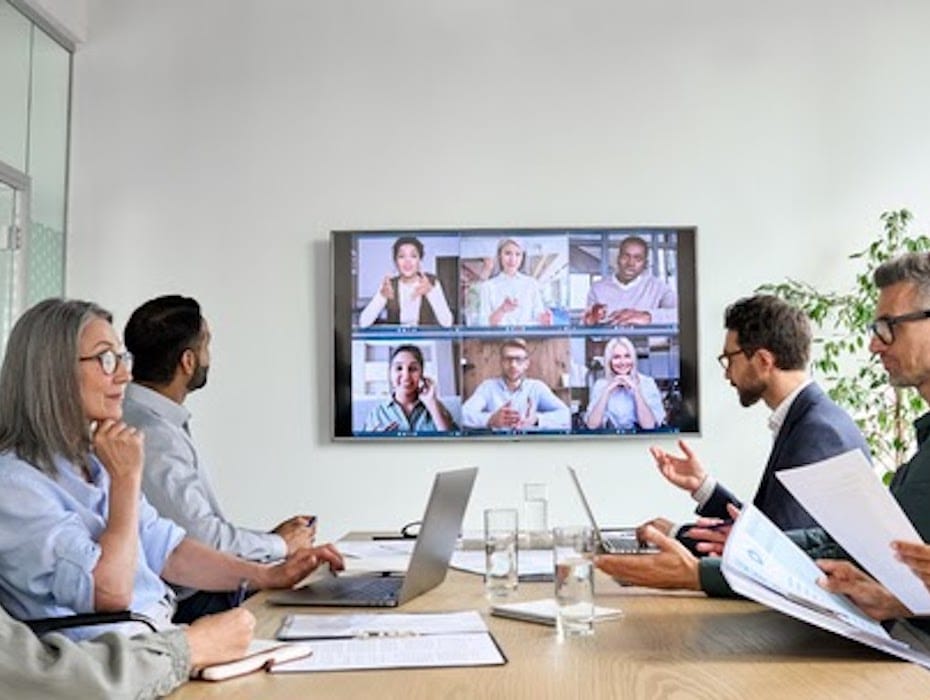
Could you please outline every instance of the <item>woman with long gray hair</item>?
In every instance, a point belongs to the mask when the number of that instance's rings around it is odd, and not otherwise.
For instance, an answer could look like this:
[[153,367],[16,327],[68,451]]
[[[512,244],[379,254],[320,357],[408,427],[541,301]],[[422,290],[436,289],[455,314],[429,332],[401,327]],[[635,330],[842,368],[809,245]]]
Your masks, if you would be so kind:
[[[0,375],[0,604],[19,619],[126,609],[149,616],[159,628],[170,627],[175,608],[173,592],[163,581],[204,590],[232,591],[244,580],[251,589],[291,587],[324,561],[341,569],[342,558],[331,545],[300,550],[282,564],[267,566],[242,560],[186,538],[183,529],[158,515],[140,493],[144,436],[121,421],[124,388],[131,378],[132,357],[120,344],[108,312],[88,301],[48,299],[27,310],[12,329]],[[100,633],[100,627],[69,630],[69,637],[81,638]]]

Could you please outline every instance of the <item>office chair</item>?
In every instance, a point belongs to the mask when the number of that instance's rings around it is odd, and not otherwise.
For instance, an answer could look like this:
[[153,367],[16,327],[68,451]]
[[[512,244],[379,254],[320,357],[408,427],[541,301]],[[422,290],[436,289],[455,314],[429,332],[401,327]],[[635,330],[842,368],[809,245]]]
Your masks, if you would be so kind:
[[147,616],[127,610],[112,612],[99,612],[76,614],[67,616],[35,619],[29,620],[22,620],[38,637],[54,631],[77,627],[128,622],[135,622],[143,624],[150,628],[152,632],[156,632],[157,628],[154,622]]

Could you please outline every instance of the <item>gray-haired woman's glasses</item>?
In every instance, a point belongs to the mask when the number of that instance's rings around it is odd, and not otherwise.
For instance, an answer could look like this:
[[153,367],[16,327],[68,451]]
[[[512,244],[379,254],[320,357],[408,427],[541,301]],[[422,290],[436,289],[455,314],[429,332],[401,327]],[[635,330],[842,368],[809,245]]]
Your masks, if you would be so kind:
[[127,350],[121,353],[109,349],[91,356],[79,357],[80,362],[97,360],[103,372],[107,375],[113,375],[116,371],[119,365],[122,364],[127,372],[131,372],[133,364],[133,354]]

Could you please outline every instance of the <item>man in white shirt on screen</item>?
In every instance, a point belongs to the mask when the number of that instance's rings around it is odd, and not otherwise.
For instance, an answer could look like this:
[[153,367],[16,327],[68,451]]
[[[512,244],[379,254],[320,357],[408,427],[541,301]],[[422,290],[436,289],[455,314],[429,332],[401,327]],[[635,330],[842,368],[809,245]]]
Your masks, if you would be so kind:
[[677,294],[675,290],[647,271],[649,248],[646,240],[637,236],[629,236],[621,242],[617,258],[615,274],[592,284],[588,292],[583,322],[587,325],[607,324],[620,325],[674,324],[678,322]]
[[569,407],[557,397],[543,381],[526,377],[530,362],[528,346],[523,339],[513,338],[504,341],[500,347],[501,376],[484,380],[463,405],[462,410],[464,428],[511,431],[566,430],[571,426],[571,415]]
[[[283,522],[268,533],[238,526],[225,519],[206,468],[199,456],[189,428],[191,414],[183,405],[188,394],[206,385],[210,361],[210,330],[197,302],[191,298],[172,295],[152,299],[135,310],[126,325],[124,339],[127,349],[134,355],[133,380],[127,387],[124,402],[124,420],[144,433],[145,466],[143,472],[143,493],[159,514],[174,521],[186,530],[189,536],[222,551],[253,561],[281,560],[301,548],[312,546],[315,530],[312,515],[297,515]],[[226,594],[178,590],[178,611],[174,621],[184,622],[224,608]]]

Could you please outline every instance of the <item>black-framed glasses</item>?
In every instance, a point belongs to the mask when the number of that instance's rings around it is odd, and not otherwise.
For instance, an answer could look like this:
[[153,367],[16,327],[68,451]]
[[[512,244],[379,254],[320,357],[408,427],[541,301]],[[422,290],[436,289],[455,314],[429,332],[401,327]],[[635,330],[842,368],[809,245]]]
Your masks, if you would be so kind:
[[731,358],[745,352],[744,348],[740,348],[729,352],[725,351],[718,355],[716,359],[724,371],[728,371],[731,363]]
[[895,338],[894,333],[894,327],[900,323],[904,323],[918,321],[930,318],[930,310],[922,310],[894,316],[887,316],[876,318],[870,325],[868,330],[886,345],[892,344]]
[[128,350],[118,353],[111,349],[108,349],[94,355],[78,358],[81,362],[97,360],[103,372],[107,375],[113,375],[121,363],[127,372],[131,372],[133,364],[133,354]]

